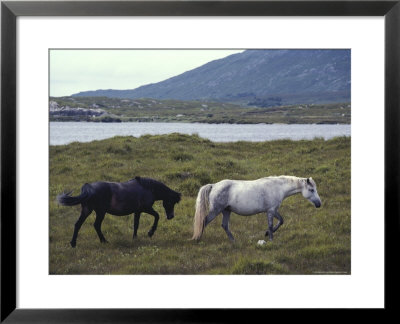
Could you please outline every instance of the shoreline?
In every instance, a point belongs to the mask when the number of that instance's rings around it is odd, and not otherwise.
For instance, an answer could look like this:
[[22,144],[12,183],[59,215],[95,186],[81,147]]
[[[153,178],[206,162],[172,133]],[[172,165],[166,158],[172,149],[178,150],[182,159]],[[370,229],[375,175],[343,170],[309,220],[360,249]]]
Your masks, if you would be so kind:
[[341,135],[335,136],[331,138],[325,138],[316,136],[311,139],[299,139],[283,138],[268,140],[251,141],[247,140],[239,140],[227,142],[228,141],[214,141],[207,138],[201,136],[197,133],[188,134],[177,132],[173,133],[163,134],[143,134],[139,136],[129,135],[117,135],[109,137],[102,139],[95,139],[88,141],[74,141],[62,144],[49,144],[50,147],[63,146],[74,144],[72,143],[88,144],[96,142],[108,141],[113,140],[118,138],[139,140],[158,137],[161,140],[165,140],[169,137],[177,136],[179,137],[192,139],[197,138],[203,141],[209,141],[209,142],[217,145],[220,144],[232,144],[234,145],[240,143],[246,144],[247,143],[251,145],[259,143],[271,143],[280,141],[301,142],[307,141],[311,142],[321,140],[325,141],[325,142],[334,140],[340,138],[347,138],[351,140],[351,135]]
[[74,122],[79,123],[108,124],[131,123],[139,123],[137,124],[146,123],[166,123],[173,124],[171,123],[192,124],[199,124],[222,125],[351,125],[351,123],[331,122],[326,122],[322,121],[322,122],[313,123],[303,122],[305,123],[291,122],[286,123],[280,122],[270,122],[272,123],[264,122],[258,122],[260,123],[252,122],[231,122],[233,123],[225,122],[215,122],[191,121],[169,120],[163,120],[141,121],[132,121],[128,120],[114,121],[104,121],[82,120],[59,120],[49,120],[50,123],[55,122],[66,123],[70,123]]

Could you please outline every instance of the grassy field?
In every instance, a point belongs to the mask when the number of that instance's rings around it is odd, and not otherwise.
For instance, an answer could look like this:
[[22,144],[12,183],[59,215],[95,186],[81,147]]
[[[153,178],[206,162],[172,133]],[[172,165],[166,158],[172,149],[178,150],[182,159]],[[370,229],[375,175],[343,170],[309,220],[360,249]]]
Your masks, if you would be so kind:
[[[285,140],[255,143],[244,142],[230,143],[214,143],[194,135],[171,134],[162,136],[120,137],[88,143],[73,143],[66,146],[50,146],[50,206],[49,231],[50,251],[49,274],[321,274],[332,273],[349,274],[351,270],[350,183],[350,138],[341,137],[330,140],[295,141]],[[263,236],[267,227],[266,214],[245,217],[232,214],[230,228],[237,242],[230,242],[221,226],[222,216],[218,216],[206,229],[200,242],[191,241],[195,199],[200,186],[224,179],[255,179],[266,176],[282,174],[313,178],[317,184],[323,207],[317,209],[299,194],[285,199],[279,211],[286,223],[275,233],[273,243]],[[72,236],[74,224],[80,214],[80,206],[68,207],[59,206],[56,201],[57,194],[72,189],[77,195],[85,182],[102,181],[126,181],[138,175],[151,177],[166,183],[169,187],[182,193],[182,201],[175,207],[175,218],[167,221],[160,201],[154,205],[161,217],[157,231],[151,239],[146,235],[154,217],[142,213],[137,239],[132,240],[133,215],[118,217],[107,214],[103,224],[103,233],[110,243],[101,245],[93,227],[94,213],[89,217],[80,230],[76,249],[71,248],[69,242]],[[268,243],[263,246],[256,245],[259,239],[265,239]]]
[[60,107],[83,108],[91,108],[96,107],[104,110],[108,114],[99,117],[77,116],[50,116],[50,121],[68,121],[81,120],[97,122],[105,121],[140,122],[184,122],[249,124],[260,123],[313,124],[350,124],[351,118],[351,105],[347,103],[281,106],[264,108],[257,107],[241,106],[236,104],[196,101],[163,100],[147,99],[123,99],[99,97],[63,97],[57,98],[51,97],[50,100],[58,103]]

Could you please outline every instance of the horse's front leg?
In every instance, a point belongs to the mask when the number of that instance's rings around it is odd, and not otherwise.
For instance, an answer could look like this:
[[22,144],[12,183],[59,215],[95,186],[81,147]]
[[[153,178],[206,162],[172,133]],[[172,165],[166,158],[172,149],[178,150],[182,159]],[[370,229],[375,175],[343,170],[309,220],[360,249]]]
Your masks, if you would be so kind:
[[134,214],[134,218],[133,235],[133,240],[136,236],[137,238],[137,233],[139,225],[140,216],[140,212]]
[[[284,221],[282,217],[277,210],[276,213],[275,212],[274,217],[278,219],[278,224],[273,228],[273,232],[277,232],[276,231],[281,225],[283,225]],[[268,236],[269,235],[269,231],[268,229],[265,233],[265,236]]]
[[148,209],[145,212],[153,216],[154,216],[154,222],[151,228],[148,232],[148,236],[151,237],[152,237],[155,232],[156,231],[159,219],[159,215],[152,207]]
[[273,223],[274,213],[270,212],[267,212],[268,225],[268,229],[267,231],[269,234],[269,240],[272,241],[273,239]]

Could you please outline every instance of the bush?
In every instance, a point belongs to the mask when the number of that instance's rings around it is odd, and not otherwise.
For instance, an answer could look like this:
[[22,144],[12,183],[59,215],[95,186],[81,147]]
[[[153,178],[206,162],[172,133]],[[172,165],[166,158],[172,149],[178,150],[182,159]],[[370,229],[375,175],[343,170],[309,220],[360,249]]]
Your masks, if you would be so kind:
[[235,274],[284,274],[288,273],[284,266],[276,262],[270,261],[261,260],[253,261],[255,260],[240,259],[234,266],[232,273]]

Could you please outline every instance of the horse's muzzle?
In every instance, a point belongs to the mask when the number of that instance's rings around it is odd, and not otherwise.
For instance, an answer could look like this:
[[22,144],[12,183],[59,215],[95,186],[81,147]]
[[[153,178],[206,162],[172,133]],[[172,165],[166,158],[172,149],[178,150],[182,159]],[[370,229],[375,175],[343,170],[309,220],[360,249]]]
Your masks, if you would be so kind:
[[322,202],[316,202],[314,203],[316,208],[320,208],[322,204],[320,203]]
[[167,219],[169,220],[173,218],[174,218],[174,214],[173,213],[171,214],[167,214]]

